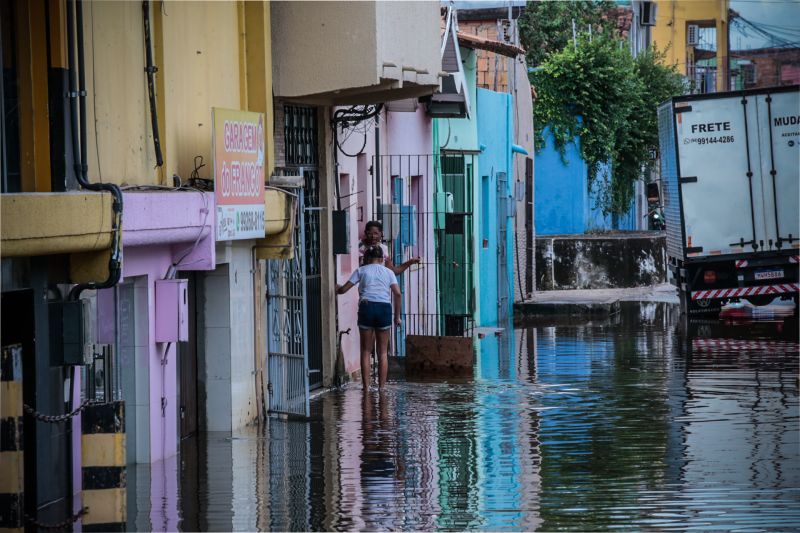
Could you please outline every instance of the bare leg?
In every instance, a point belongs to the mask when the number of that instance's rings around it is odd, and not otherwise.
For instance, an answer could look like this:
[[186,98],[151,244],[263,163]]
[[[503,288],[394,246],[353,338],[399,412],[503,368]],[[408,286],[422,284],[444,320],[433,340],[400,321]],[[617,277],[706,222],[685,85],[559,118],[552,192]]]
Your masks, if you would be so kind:
[[375,333],[378,355],[379,364],[378,368],[379,380],[379,388],[383,388],[387,381],[388,375],[388,347],[391,331],[391,328],[386,330],[376,330]]
[[364,390],[368,391],[371,375],[371,363],[370,359],[371,353],[375,340],[375,334],[373,329],[363,329],[359,328],[360,340],[360,350],[361,354],[360,361],[361,365],[362,383]]

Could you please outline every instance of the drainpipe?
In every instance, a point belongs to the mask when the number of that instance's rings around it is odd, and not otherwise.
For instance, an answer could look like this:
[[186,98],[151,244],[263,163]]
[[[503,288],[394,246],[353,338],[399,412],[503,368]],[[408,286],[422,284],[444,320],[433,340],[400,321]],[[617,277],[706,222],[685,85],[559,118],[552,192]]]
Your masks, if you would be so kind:
[[[68,300],[77,301],[84,290],[89,289],[94,290],[111,287],[117,284],[121,276],[121,245],[122,193],[116,184],[98,183],[92,184],[88,180],[86,125],[85,56],[84,58],[82,4],[80,0],[70,0],[67,5],[68,62],[69,78],[70,117],[74,170],[78,184],[86,190],[110,192],[113,196],[112,247],[108,266],[110,275],[105,281],[84,283],[73,286],[68,295]],[[74,411],[76,367],[71,365],[69,373],[70,390],[67,412]],[[67,472],[69,512],[74,508],[72,467]],[[68,421],[66,430],[68,456],[72,459],[73,453],[72,438],[73,440],[72,421]],[[77,51],[77,65],[74,58],[74,51]]]
[[[77,284],[69,292],[68,300],[77,300],[84,289],[94,290],[108,288],[117,284],[120,280],[122,263],[121,229],[123,202],[121,189],[115,184],[107,183],[89,183],[88,178],[86,124],[86,101],[83,34],[82,0],[71,0],[75,13],[68,7],[67,11],[68,49],[70,80],[70,117],[73,143],[74,167],[77,180],[81,187],[88,190],[109,192],[113,195],[112,244],[111,255],[109,261],[109,276],[105,281]],[[73,64],[73,51],[77,45],[77,65]],[[74,16],[77,39],[73,27]],[[78,109],[80,98],[80,112]],[[76,82],[76,70],[78,78]],[[79,146],[75,143],[79,141]]]
[[380,149],[380,137],[379,118],[377,115],[375,118],[375,161],[374,165],[375,193],[376,203],[375,210],[373,213],[373,219],[377,219],[380,212],[381,200],[381,172]]
[[147,80],[150,112],[151,116],[151,124],[156,161],[158,167],[163,166],[163,156],[161,147],[158,123],[156,97],[155,74],[159,69],[153,64],[151,39],[150,32],[150,16],[149,1],[146,0],[142,2],[144,36],[145,42],[146,64],[145,69]]

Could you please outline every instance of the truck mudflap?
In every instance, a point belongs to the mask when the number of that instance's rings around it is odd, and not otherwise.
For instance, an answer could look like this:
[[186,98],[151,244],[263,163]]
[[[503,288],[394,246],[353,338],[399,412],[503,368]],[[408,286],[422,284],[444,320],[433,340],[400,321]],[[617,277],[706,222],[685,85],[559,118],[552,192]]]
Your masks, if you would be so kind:
[[718,299],[738,297],[779,295],[800,292],[800,283],[784,283],[782,284],[753,286],[722,289],[700,290],[691,292],[691,300],[695,301],[699,300]]

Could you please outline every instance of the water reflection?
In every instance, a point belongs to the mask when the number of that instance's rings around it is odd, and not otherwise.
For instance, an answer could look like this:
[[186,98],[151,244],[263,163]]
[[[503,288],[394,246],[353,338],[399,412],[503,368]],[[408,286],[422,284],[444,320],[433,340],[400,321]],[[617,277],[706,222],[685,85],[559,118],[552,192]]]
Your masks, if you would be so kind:
[[129,492],[129,527],[138,529],[231,530],[571,530],[711,528],[790,529],[800,522],[800,490],[797,320],[778,317],[758,322],[683,323],[675,307],[664,304],[629,304],[611,319],[581,323],[537,323],[500,338],[489,334],[479,343],[475,379],[454,382],[391,382],[385,391],[363,394],[358,386],[314,399],[310,421],[272,419],[263,428],[252,428],[235,436],[214,433],[184,442],[179,463],[136,470]]

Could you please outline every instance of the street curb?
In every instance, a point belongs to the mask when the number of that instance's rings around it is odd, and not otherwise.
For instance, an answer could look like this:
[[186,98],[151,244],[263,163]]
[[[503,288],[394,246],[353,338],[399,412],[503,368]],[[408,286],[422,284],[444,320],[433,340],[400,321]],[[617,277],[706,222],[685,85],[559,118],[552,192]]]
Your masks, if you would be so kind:
[[610,316],[619,312],[620,308],[620,301],[616,299],[597,302],[518,302],[514,304],[515,317],[523,318],[563,316],[593,318],[601,318]]

